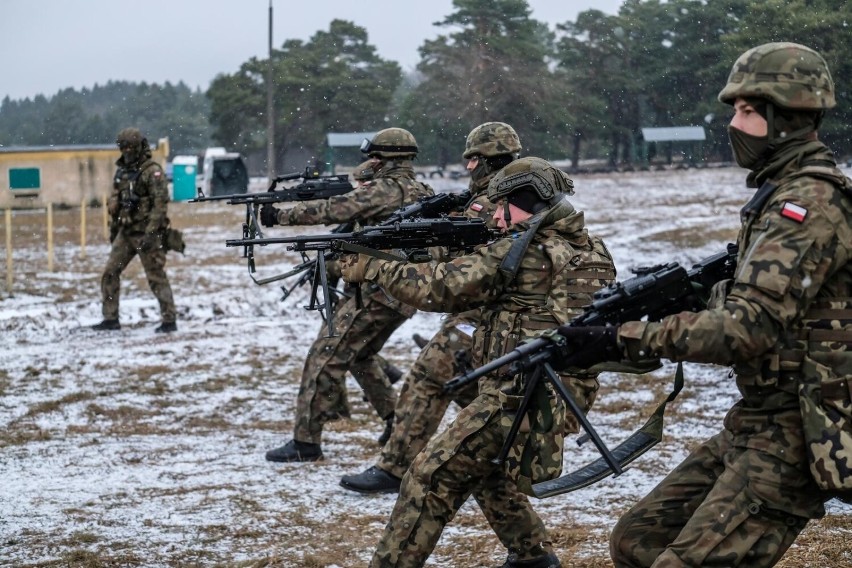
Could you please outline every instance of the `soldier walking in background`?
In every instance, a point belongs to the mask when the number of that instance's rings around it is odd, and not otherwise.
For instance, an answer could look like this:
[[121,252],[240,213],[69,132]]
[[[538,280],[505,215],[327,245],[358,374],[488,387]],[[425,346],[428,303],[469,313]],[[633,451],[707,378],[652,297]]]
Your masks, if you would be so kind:
[[[394,296],[419,309],[455,313],[481,309],[471,348],[472,365],[479,366],[500,356],[558,322],[566,322],[579,311],[578,306],[591,302],[591,293],[616,278],[611,257],[601,241],[586,234],[583,213],[576,211],[564,195],[574,186],[564,173],[540,158],[523,158],[511,162],[496,174],[488,186],[488,199],[498,204],[493,218],[499,227],[511,235],[448,262],[418,264],[381,260],[360,255],[355,263],[342,263],[344,280],[377,282]],[[500,465],[493,463],[506,438],[525,385],[524,376],[508,379],[491,375],[480,382],[478,396],[460,412],[448,429],[431,440],[417,456],[403,478],[398,499],[372,560],[371,567],[423,566],[445,527],[472,493],[509,554],[504,566],[544,568],[560,566],[542,522],[517,484],[526,478],[523,487],[529,492],[528,482],[554,478],[561,470],[562,444],[566,419],[564,402],[543,382],[528,417],[532,426],[516,438],[511,455],[517,456],[528,450],[531,471],[522,471],[519,458]],[[587,399],[578,397],[581,407]]]
[[[334,337],[327,337],[323,327],[307,355],[298,394],[293,439],[282,446],[268,451],[265,456],[268,461],[283,462],[315,461],[323,458],[321,439],[324,423],[349,415],[345,383],[346,372],[351,372],[363,390],[366,397],[387,426],[380,442],[386,441],[392,427],[396,396],[388,377],[376,355],[395,330],[417,311],[390,297],[379,286],[371,285],[363,288],[363,305],[359,308],[354,294],[336,307]],[[416,140],[409,131],[398,128],[388,128],[377,133],[371,141],[365,141],[362,151],[373,160],[373,180],[349,193],[324,200],[303,201],[284,211],[267,204],[261,208],[261,221],[265,226],[323,224],[354,222],[363,225],[376,225],[400,207],[413,203],[419,198],[434,195],[430,187],[416,180],[412,162],[418,151]]]
[[120,275],[134,257],[138,254],[146,274],[149,285],[159,304],[161,324],[154,330],[159,333],[176,331],[176,310],[170,285],[165,270],[166,256],[165,239],[169,224],[167,209],[169,198],[167,181],[161,166],[152,160],[151,151],[147,140],[137,128],[125,128],[118,135],[116,141],[122,155],[117,161],[112,193],[108,201],[108,209],[110,217],[110,240],[112,247],[101,282],[103,321],[93,326],[95,330],[120,330],[119,313]]

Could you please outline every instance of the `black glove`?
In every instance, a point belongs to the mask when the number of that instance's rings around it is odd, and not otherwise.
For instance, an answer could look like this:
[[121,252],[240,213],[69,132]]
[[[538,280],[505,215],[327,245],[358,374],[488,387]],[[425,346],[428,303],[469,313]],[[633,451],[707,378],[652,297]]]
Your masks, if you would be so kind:
[[109,242],[112,244],[117,237],[120,228],[117,223],[114,224],[110,226]]
[[145,252],[151,252],[162,248],[162,237],[160,233],[146,233],[143,237],[141,242],[140,249]]
[[262,226],[267,227],[271,227],[279,224],[278,217],[278,210],[273,205],[269,204],[263,204],[260,210],[260,219]]
[[549,338],[559,345],[557,361],[551,361],[552,366],[559,371],[567,368],[577,368],[584,369],[604,361],[620,361],[623,357],[617,342],[617,326],[592,326],[586,327],[565,325],[558,328],[555,334],[550,335]]

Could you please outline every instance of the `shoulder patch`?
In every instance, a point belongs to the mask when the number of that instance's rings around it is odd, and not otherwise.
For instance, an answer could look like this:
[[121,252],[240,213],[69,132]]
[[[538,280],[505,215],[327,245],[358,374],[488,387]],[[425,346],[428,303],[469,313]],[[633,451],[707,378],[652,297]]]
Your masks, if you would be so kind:
[[793,220],[801,224],[807,216],[808,210],[805,208],[790,202],[785,202],[781,210],[781,214],[782,216]]
[[471,209],[476,212],[479,212],[483,210],[483,205],[479,203],[474,203],[470,205],[470,209]]
[[162,174],[162,172],[158,170],[157,170],[153,172],[153,177],[157,178],[161,176]]

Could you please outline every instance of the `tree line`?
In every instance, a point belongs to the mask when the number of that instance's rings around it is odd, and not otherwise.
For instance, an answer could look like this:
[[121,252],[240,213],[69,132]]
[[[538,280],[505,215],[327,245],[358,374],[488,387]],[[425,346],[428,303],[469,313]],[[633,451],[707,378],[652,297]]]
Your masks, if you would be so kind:
[[[736,57],[746,49],[767,41],[792,41],[810,46],[825,56],[837,85],[838,108],[829,113],[821,128],[821,137],[844,156],[852,147],[852,107],[846,81],[852,74],[852,42],[848,42],[848,23],[852,23],[852,4],[825,0],[625,0],[617,15],[587,9],[573,21],[544,23],[533,19],[527,0],[453,0],[454,11],[436,24],[443,33],[420,46],[420,61],[414,73],[403,73],[398,63],[379,57],[364,28],[338,19],[306,41],[289,39],[272,52],[276,162],[276,172],[325,155],[325,133],[371,131],[397,125],[412,130],[421,146],[421,162],[447,164],[459,161],[467,131],[484,121],[501,120],[515,126],[526,153],[552,159],[604,158],[612,165],[632,164],[641,159],[641,127],[703,126],[709,136],[702,149],[705,159],[730,160],[726,130],[730,109],[715,100]],[[204,94],[182,85],[116,83],[77,92],[70,88],[48,98],[0,103],[0,145],[108,142],[120,128],[132,122],[159,136],[168,135],[175,153],[195,152],[212,143],[265,159],[267,58],[251,58],[235,72],[218,75]]]
[[203,148],[211,142],[209,117],[210,105],[205,93],[197,89],[193,91],[183,83],[165,85],[112,81],[104,85],[78,90],[66,88],[49,98],[39,94],[33,99],[13,100],[6,96],[0,104],[0,146],[37,146],[79,144],[111,144],[121,129],[131,125],[138,127],[156,142],[157,138],[168,137],[173,150]]

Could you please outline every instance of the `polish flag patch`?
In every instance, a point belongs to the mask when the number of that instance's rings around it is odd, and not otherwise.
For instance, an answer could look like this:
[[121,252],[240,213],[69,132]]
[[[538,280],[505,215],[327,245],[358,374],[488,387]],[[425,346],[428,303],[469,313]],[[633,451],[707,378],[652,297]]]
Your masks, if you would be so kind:
[[782,216],[793,220],[799,223],[803,222],[808,212],[809,211],[805,208],[790,202],[785,202],[781,210],[781,214]]
[[483,205],[478,203],[473,203],[469,208],[476,212],[480,212],[483,208]]

